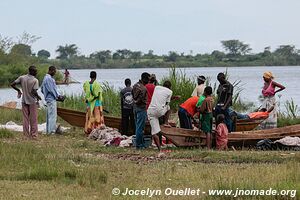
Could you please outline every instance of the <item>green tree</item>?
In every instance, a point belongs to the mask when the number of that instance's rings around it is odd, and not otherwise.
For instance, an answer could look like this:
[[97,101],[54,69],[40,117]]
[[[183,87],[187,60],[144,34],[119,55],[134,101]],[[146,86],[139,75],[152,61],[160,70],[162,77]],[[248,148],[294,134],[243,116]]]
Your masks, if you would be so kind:
[[29,45],[23,44],[15,44],[11,49],[10,54],[15,55],[27,56],[31,56],[32,53],[31,48]]
[[118,50],[116,51],[120,56],[121,59],[127,59],[131,57],[132,51],[131,51],[127,49],[121,49],[123,50]]
[[221,41],[223,48],[227,51],[229,55],[234,56],[245,55],[251,51],[252,50],[249,45],[250,44],[245,44],[242,42],[238,40],[224,40],[226,41]]
[[50,56],[50,52],[46,50],[42,49],[43,50],[38,51],[37,55],[39,56],[37,57],[44,59],[48,59]]
[[77,55],[78,55],[79,51],[78,50],[78,46],[77,48],[76,44],[72,44],[70,45],[66,44],[65,46],[61,46],[60,44],[56,50],[56,51],[59,55],[56,57],[59,59],[69,59]]
[[142,55],[142,52],[140,51],[134,51],[133,53],[132,51],[130,58],[134,60],[140,60]]
[[212,57],[215,57],[213,58],[219,61],[223,60],[222,59],[226,57],[225,53],[217,50],[214,50],[211,54]]
[[172,51],[169,51],[169,52],[168,56],[164,56],[164,60],[168,62],[176,62],[176,60],[177,60],[179,56],[176,52]]
[[153,50],[149,50],[147,54],[145,55],[149,58],[154,58],[155,57],[154,52]]
[[281,56],[289,57],[293,56],[297,54],[297,51],[294,45],[280,45],[279,48],[276,49],[274,53]]
[[108,59],[109,60],[111,57],[111,51],[109,50],[102,50],[104,51],[99,51],[94,53],[90,55],[90,58],[96,59],[100,61],[102,63],[106,63]]
[[121,59],[121,55],[117,52],[115,52],[114,54],[113,52],[112,59],[115,60]]

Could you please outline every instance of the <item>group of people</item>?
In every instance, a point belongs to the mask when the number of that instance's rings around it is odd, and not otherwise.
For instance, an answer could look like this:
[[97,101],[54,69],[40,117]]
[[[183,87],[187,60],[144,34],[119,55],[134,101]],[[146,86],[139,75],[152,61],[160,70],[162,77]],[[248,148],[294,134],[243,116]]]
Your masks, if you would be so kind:
[[[218,149],[227,149],[227,134],[235,130],[235,128],[232,120],[232,116],[245,119],[262,117],[267,118],[264,123],[263,128],[273,128],[277,126],[277,118],[275,94],[285,89],[284,86],[274,81],[274,76],[270,71],[263,74],[264,85],[262,92],[264,99],[261,111],[244,115],[233,111],[231,108],[233,100],[233,93],[234,87],[226,78],[225,73],[218,73],[217,78],[219,85],[216,92],[217,94],[216,103],[214,100],[212,87],[205,85],[206,78],[203,76],[197,76],[197,85],[192,93],[191,97],[178,106],[178,115],[181,128],[190,129],[194,129],[195,122],[194,117],[198,116],[199,122],[197,128],[200,128],[206,135],[206,140],[207,148],[210,149],[212,144],[212,132],[213,120],[215,117],[216,127],[216,145]],[[141,74],[141,79],[132,86],[129,77],[125,81],[125,87],[120,91],[121,101],[121,113],[122,117],[121,132],[126,135],[129,135],[129,129],[134,130],[136,138],[136,149],[145,149],[143,137],[146,122],[148,118],[151,127],[152,138],[160,151],[161,146],[161,133],[160,125],[167,127],[171,127],[169,123],[170,109],[170,102],[181,97],[173,95],[171,82],[167,80],[161,85],[159,85],[155,75],[145,72]],[[39,84],[36,78],[37,70],[36,66],[30,66],[27,74],[19,77],[11,85],[18,93],[18,97],[22,97],[23,126],[24,134],[30,138],[37,138],[37,116],[38,102],[42,99],[37,92]],[[86,117],[86,121],[84,131],[88,135],[92,130],[106,126],[104,121],[102,89],[100,84],[97,80],[97,73],[94,71],[90,71],[90,80],[85,82],[83,85],[87,110]],[[46,104],[47,134],[55,133],[59,131],[56,125],[57,114],[56,101],[64,101],[65,97],[59,94],[55,81],[53,77],[56,73],[56,67],[50,66],[48,72],[45,76],[42,83],[41,90],[45,98]],[[22,91],[16,87],[17,83],[21,85]]]
[[232,121],[229,115],[229,109],[232,104],[233,89],[233,85],[227,80],[224,73],[218,73],[217,79],[220,83],[217,90],[217,100],[215,108],[214,105],[214,99],[212,95],[213,92],[212,87],[208,86],[205,87],[205,83],[206,79],[204,76],[198,76],[197,79],[198,84],[194,90],[190,98],[188,99],[179,106],[178,114],[181,128],[190,129],[194,129],[194,117],[198,115],[199,123],[199,127],[206,135],[206,144],[208,149],[210,149],[212,144],[212,133],[213,117],[215,116],[216,126],[216,145],[218,149],[227,149],[227,138],[228,132],[233,131]]
[[[206,77],[202,76],[197,76],[197,85],[189,98],[180,105],[178,109],[178,115],[181,128],[190,129],[195,129],[194,117],[198,116],[199,122],[197,127],[201,129],[206,135],[206,140],[207,148],[210,149],[212,144],[212,132],[213,120],[215,117],[216,127],[216,145],[217,149],[227,149],[228,133],[235,131],[235,125],[233,122],[233,116],[244,119],[255,119],[262,118],[266,119],[261,126],[265,129],[277,127],[277,118],[275,94],[285,89],[284,86],[274,81],[274,76],[270,71],[263,74],[264,85],[262,92],[264,99],[262,107],[259,111],[247,114],[241,114],[232,110],[234,86],[228,81],[224,73],[220,73],[216,76],[219,83],[216,93],[217,93],[216,102],[214,102],[212,86],[205,86]],[[151,126],[151,132],[156,145],[160,150],[160,142],[159,137],[160,131],[160,124],[166,127],[170,127],[168,121],[170,114],[170,107],[169,105],[171,100],[181,98],[173,95],[170,81],[165,81],[162,86],[157,85],[157,81],[155,76],[145,72],[141,75],[141,80],[132,87],[130,79],[125,80],[126,87],[121,91],[122,125],[122,132],[127,135],[129,123],[135,129],[136,141],[136,146],[139,150],[144,148],[143,139],[143,133],[147,118]]]
[[[20,76],[16,80],[11,83],[11,87],[15,89],[18,93],[18,98],[22,98],[23,129],[23,132],[26,137],[32,139],[37,139],[38,133],[38,113],[39,103],[42,99],[37,91],[39,88],[39,82],[36,76],[38,71],[35,66],[30,66],[28,69],[28,74]],[[47,134],[61,133],[60,126],[56,126],[57,116],[57,101],[64,101],[65,97],[58,92],[55,80],[53,78],[56,73],[56,66],[50,66],[47,73],[44,78],[41,86],[41,90],[44,96],[46,104],[46,130]],[[16,86],[21,85],[21,90]]]

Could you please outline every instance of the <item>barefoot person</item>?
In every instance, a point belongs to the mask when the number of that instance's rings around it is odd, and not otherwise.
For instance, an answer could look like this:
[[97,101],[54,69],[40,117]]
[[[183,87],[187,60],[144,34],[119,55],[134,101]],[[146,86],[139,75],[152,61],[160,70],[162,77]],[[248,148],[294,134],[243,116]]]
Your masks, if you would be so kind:
[[64,100],[64,96],[60,95],[58,91],[56,83],[53,77],[56,73],[56,68],[55,66],[51,66],[48,68],[48,72],[45,76],[42,83],[41,90],[44,96],[46,103],[47,107],[46,112],[46,130],[47,134],[61,133],[60,126],[56,127],[57,115],[57,101],[62,101]]
[[154,141],[158,148],[159,151],[160,149],[160,142],[158,134],[160,133],[161,129],[160,130],[159,118],[163,116],[165,116],[165,122],[164,126],[169,127],[168,121],[170,113],[170,108],[169,104],[171,100],[172,96],[171,83],[170,81],[165,81],[163,85],[164,86],[156,86],[153,94],[151,103],[150,104],[147,112],[151,127],[151,133],[153,137]]
[[204,94],[205,98],[201,105],[199,109],[199,111],[202,115],[200,120],[201,125],[201,129],[206,135],[206,140],[207,148],[210,149],[211,149],[211,134],[212,130],[213,114],[212,115],[213,107],[213,97],[211,96],[212,94],[212,88],[209,86],[207,86],[204,90]]
[[[35,76],[37,75],[37,70],[35,66],[30,66],[28,70],[28,74],[18,77],[13,83],[12,81],[11,87],[15,89],[18,93],[18,98],[22,98],[22,103],[23,125],[23,132],[25,136],[32,139],[36,139],[38,135],[38,102],[42,98],[38,95],[37,91],[39,87],[39,83]],[[22,92],[18,87],[17,89],[16,85],[21,85]]]
[[86,81],[83,86],[83,89],[85,94],[85,98],[87,106],[86,117],[86,121],[84,130],[87,135],[94,129],[104,127],[104,123],[103,106],[102,90],[100,85],[98,81],[96,81],[97,75],[96,71],[91,71],[90,74],[90,81]]
[[217,125],[218,123],[216,130],[216,146],[218,150],[227,150],[228,148],[227,143],[228,145],[228,130],[226,124],[224,123],[225,117],[223,114],[219,114],[217,117]]
[[[265,129],[276,128],[277,126],[277,114],[276,103],[275,94],[285,89],[286,88],[282,85],[272,80],[275,78],[271,72],[266,72],[263,74],[264,86],[262,90],[263,99],[264,97],[262,108],[264,108],[267,110],[269,110],[273,105],[274,107],[274,108],[267,119],[262,123],[262,128]],[[277,86],[278,90],[275,90]]]

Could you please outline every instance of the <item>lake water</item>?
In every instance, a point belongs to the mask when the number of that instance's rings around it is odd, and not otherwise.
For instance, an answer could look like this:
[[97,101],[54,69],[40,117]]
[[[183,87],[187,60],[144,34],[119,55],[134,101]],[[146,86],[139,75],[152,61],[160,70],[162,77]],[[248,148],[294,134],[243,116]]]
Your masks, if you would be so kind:
[[[271,71],[275,77],[275,81],[285,86],[287,88],[278,94],[282,97],[276,99],[281,102],[281,107],[286,100],[290,100],[292,98],[297,105],[300,105],[300,90],[297,85],[300,79],[300,66],[284,66],[282,67],[231,67],[227,69],[230,76],[229,79],[232,83],[236,80],[242,80],[241,84],[244,89],[241,94],[242,100],[254,102],[258,106],[260,103],[258,98],[261,93],[263,82],[262,76],[264,71]],[[169,72],[168,68],[144,68],[142,69],[96,69],[98,75],[97,79],[101,82],[107,82],[112,85],[117,89],[123,87],[124,81],[126,78],[130,78],[133,84],[139,80],[141,73],[146,72],[156,74],[158,80],[165,76],[167,76]],[[208,68],[181,68],[189,77],[194,78],[196,83],[196,76],[203,75],[211,78],[212,83],[217,82],[216,77],[219,72],[224,72],[226,68],[224,67],[212,67]],[[7,101],[21,101],[16,98],[17,93],[11,89],[0,89],[0,104],[1,104]],[[80,94],[82,91],[82,84],[73,84],[67,85],[58,86],[60,91],[66,94]],[[75,80],[82,82],[89,79],[90,70],[84,69],[86,70],[69,70],[71,77]]]

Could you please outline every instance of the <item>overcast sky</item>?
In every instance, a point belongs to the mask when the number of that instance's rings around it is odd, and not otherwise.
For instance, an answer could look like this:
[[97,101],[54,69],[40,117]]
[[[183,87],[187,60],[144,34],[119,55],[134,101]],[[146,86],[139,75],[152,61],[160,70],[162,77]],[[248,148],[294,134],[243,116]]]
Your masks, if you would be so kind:
[[95,51],[107,49],[113,50],[126,48],[146,52],[151,49],[157,54],[166,54],[169,50],[188,53],[192,50],[194,54],[210,52],[216,49],[221,50],[220,40],[238,39],[251,45],[254,53],[262,51],[264,47],[271,46],[273,50],[282,44],[293,44],[300,49],[300,0],[294,0],[46,0],[0,0],[1,9],[0,16],[0,35],[5,36],[15,37],[25,32],[42,37],[33,46],[33,51],[36,52],[41,49],[49,50],[53,56],[58,45],[71,44],[75,43],[80,49],[81,54],[87,55]]

